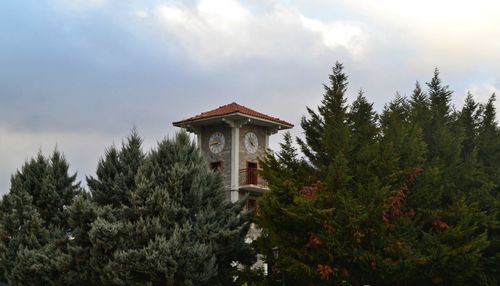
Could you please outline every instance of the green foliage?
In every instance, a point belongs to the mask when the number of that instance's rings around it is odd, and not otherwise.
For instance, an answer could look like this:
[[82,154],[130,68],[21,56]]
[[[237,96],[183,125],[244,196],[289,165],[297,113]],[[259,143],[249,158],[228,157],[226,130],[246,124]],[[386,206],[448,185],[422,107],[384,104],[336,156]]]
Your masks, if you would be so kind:
[[235,204],[228,202],[220,174],[209,171],[206,162],[186,133],[180,133],[173,139],[166,139],[158,143],[158,147],[146,156],[142,151],[142,140],[134,129],[119,149],[113,146],[107,149],[103,158],[99,161],[95,177],[87,177],[90,193],[80,192],[74,176],[67,175],[68,166],[61,154],[56,151],[49,159],[39,155],[25,164],[12,178],[11,190],[0,203],[0,265],[10,285],[232,285],[237,271],[235,261],[247,266],[255,261],[251,246],[244,241],[249,225],[247,214],[242,213],[243,201]]
[[105,268],[110,283],[124,285],[162,284],[173,285],[194,285],[227,284],[231,282],[234,271],[233,261],[249,262],[249,247],[244,241],[248,223],[241,214],[242,203],[232,204],[226,198],[219,174],[209,171],[205,161],[186,133],[179,133],[174,140],[163,140],[147,157],[144,163],[139,169],[136,179],[137,188],[131,192],[131,199],[134,219],[130,220],[126,233],[121,233],[121,222],[112,227],[104,221],[94,221],[94,227],[111,232],[106,235],[113,238],[118,232],[127,243],[127,247],[113,252],[113,259]]
[[349,106],[346,99],[347,79],[341,64],[336,63],[318,112],[307,107],[308,116],[301,119],[305,137],[296,139],[305,158],[299,158],[290,136],[286,135],[280,152],[268,155],[263,162],[263,174],[272,190],[259,199],[258,222],[264,232],[256,244],[270,266],[271,274],[261,284],[281,284],[284,280],[287,285],[403,285],[497,285],[500,280],[497,269],[499,265],[498,162],[491,160],[500,154],[499,133],[495,120],[494,97],[485,105],[477,105],[469,95],[461,112],[456,112],[450,104],[452,93],[441,81],[437,68],[424,93],[418,81],[410,99],[396,95],[379,116],[361,92]]
[[58,268],[56,263],[59,253],[58,246],[66,240],[65,230],[68,226],[65,208],[71,204],[74,196],[80,192],[79,184],[75,183],[76,175],[68,175],[69,166],[64,157],[59,151],[55,150],[50,157],[46,158],[40,153],[34,158],[26,162],[21,169],[12,176],[10,192],[4,196],[0,204],[0,266],[3,270],[4,274],[10,285],[26,285],[57,284],[64,270]]

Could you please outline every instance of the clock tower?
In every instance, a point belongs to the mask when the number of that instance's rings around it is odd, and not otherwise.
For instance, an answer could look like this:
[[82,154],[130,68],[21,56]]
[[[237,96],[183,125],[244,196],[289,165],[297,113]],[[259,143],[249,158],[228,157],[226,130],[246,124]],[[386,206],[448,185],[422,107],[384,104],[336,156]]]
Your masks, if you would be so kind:
[[276,133],[280,130],[289,129],[294,125],[275,117],[269,116],[233,102],[209,111],[204,112],[184,120],[172,123],[173,125],[184,129],[197,135],[197,144],[208,163],[208,168],[220,171],[222,175],[224,185],[228,192],[228,197],[233,203],[248,193],[249,197],[248,207],[253,209],[256,196],[268,190],[267,184],[259,175],[259,159],[263,158],[269,146],[269,136]]

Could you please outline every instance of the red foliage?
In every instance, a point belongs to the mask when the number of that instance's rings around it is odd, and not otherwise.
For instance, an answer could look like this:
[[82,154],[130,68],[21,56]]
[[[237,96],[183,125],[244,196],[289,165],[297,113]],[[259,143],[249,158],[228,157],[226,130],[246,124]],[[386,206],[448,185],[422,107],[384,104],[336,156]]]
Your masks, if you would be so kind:
[[432,224],[433,226],[441,229],[445,229],[449,228],[449,225],[446,223],[438,219],[437,219],[432,222]]
[[[391,198],[390,200],[388,209],[382,212],[382,220],[388,224],[389,220],[395,217],[400,216],[403,214],[402,210],[404,206],[406,195],[409,190],[409,185],[413,184],[416,178],[423,170],[423,169],[419,167],[415,167],[409,171],[409,172],[405,177],[404,182]],[[413,217],[415,215],[415,211],[411,208],[410,208],[407,214],[409,217]]]
[[376,270],[376,267],[377,265],[375,260],[372,260],[370,264],[372,270]]
[[300,193],[304,198],[309,199],[315,199],[317,195],[317,190],[315,187],[309,186],[304,186],[300,191]]
[[322,280],[329,280],[331,275],[334,271],[333,270],[330,266],[321,264],[318,264],[317,269],[318,273],[319,273]]
[[336,228],[332,226],[325,222],[326,223],[324,223],[320,225],[330,233],[335,233],[337,231]]
[[322,243],[320,239],[315,235],[311,233],[309,237],[309,240],[305,247],[308,248],[313,248],[322,245]]

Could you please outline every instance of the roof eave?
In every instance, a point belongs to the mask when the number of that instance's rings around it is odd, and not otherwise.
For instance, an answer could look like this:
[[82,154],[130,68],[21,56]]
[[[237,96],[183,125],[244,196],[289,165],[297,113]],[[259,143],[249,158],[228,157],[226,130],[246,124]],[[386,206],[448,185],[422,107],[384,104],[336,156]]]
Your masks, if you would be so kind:
[[231,113],[225,114],[196,119],[188,119],[171,123],[177,127],[186,128],[190,125],[203,125],[199,123],[201,123],[212,120],[220,118],[220,119],[225,118],[231,116],[240,116],[248,118],[252,120],[263,122],[269,124],[278,128],[281,130],[286,129],[290,129],[294,127],[294,125],[287,122],[271,120],[255,116],[254,116],[239,112],[233,112]]

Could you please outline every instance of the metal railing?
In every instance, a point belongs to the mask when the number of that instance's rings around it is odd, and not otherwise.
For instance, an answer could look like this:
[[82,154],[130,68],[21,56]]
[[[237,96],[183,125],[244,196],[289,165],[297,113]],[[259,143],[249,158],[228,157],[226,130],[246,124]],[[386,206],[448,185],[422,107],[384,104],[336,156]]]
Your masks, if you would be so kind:
[[240,186],[251,185],[267,188],[268,186],[267,182],[259,175],[260,170],[256,168],[248,168],[244,169],[240,169],[239,176],[239,184]]

